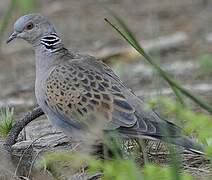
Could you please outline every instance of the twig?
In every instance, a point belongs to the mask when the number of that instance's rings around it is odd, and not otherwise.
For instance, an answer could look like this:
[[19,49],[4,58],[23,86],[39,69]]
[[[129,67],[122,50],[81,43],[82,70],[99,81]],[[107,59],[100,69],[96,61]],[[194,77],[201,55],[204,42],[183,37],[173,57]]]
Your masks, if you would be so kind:
[[44,113],[40,107],[37,107],[32,110],[32,111],[27,113],[21,120],[16,122],[11,129],[8,135],[4,144],[4,147],[7,152],[11,153],[12,150],[11,149],[12,145],[15,144],[17,138],[19,134],[26,125],[35,119],[39,117],[44,114]]
[[96,174],[91,175],[86,179],[91,180],[95,180],[100,179],[103,175],[103,173],[99,172],[94,173]]
[[35,157],[34,157],[30,167],[29,170],[27,177],[28,178],[30,178],[30,176],[32,172],[32,170],[34,166],[35,162],[37,159],[39,155],[42,151],[41,149],[40,151],[36,153]]
[[[17,175],[18,170],[24,157],[26,153],[29,153],[27,152],[31,149],[29,148],[32,148],[34,143],[41,138],[47,135],[44,135],[42,136],[38,138],[37,138],[30,143],[30,144],[24,151],[19,159],[17,166],[16,165],[15,175]],[[30,167],[31,169],[31,166]]]

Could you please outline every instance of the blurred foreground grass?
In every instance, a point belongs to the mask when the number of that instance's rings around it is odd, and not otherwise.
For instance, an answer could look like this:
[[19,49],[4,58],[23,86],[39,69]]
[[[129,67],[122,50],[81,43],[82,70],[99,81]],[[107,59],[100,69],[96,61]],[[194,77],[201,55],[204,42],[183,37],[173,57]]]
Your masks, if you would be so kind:
[[[54,175],[55,178],[60,179],[60,172],[57,171],[62,167],[60,165],[72,168],[79,168],[87,164],[88,168],[87,172],[91,174],[98,172],[102,172],[102,179],[107,180],[130,180],[128,179],[135,180],[155,180],[156,178],[160,180],[170,180],[175,179],[172,173],[171,166],[159,166],[154,164],[148,163],[143,167],[139,167],[137,163],[132,159],[121,159],[101,160],[87,155],[79,154],[74,154],[57,152],[55,153],[46,154],[43,158],[38,164],[38,167],[42,169],[47,170]],[[179,178],[182,180],[191,180],[192,176],[187,173],[178,171],[179,173]]]
[[[170,162],[166,165],[157,165],[148,161],[142,168],[136,160],[134,156],[130,156],[123,158],[117,156],[112,159],[107,159],[107,158],[103,160],[89,155],[79,153],[61,152],[46,153],[42,158],[37,164],[37,167],[48,171],[56,177],[54,178],[60,179],[61,174],[61,169],[69,167],[71,169],[79,169],[78,170],[82,167],[87,167],[89,173],[93,173],[98,172],[102,172],[102,179],[109,180],[113,179],[116,180],[129,180],[127,179],[136,180],[153,180],[157,179],[162,180],[189,180],[196,179],[192,175],[184,171],[182,165],[180,154],[177,155],[178,151],[175,151],[173,148],[167,147],[169,151]],[[197,138],[202,143],[209,142],[205,144],[206,153],[205,157],[211,160],[212,156],[212,131],[211,133],[212,125],[212,118],[205,114],[201,113],[197,113],[183,107],[177,102],[165,97],[161,97],[154,100],[150,104],[160,103],[161,105],[168,113],[176,115],[179,119],[183,120],[184,127],[186,132],[190,134],[194,132]],[[205,179],[210,179],[209,177],[205,177]],[[177,157],[177,161],[173,158]]]

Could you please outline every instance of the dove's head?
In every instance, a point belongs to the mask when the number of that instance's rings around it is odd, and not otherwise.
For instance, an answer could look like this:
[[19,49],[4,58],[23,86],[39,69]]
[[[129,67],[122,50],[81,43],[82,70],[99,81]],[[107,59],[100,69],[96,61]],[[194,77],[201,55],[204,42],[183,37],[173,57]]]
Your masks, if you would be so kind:
[[40,14],[28,14],[23,16],[22,16],[16,20],[15,25],[14,23],[14,28],[13,32],[8,39],[7,42],[8,43],[14,39],[17,38],[23,39],[30,43],[30,44],[34,44],[35,43],[44,36],[54,33],[55,33],[55,30],[53,26],[48,20],[48,19]]

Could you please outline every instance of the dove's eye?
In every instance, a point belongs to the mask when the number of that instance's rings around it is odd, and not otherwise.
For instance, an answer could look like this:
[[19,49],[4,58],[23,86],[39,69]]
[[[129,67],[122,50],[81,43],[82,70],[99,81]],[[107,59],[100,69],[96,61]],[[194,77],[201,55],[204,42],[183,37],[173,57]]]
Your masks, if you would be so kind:
[[31,22],[29,22],[25,27],[26,30],[31,30],[34,26],[35,25]]

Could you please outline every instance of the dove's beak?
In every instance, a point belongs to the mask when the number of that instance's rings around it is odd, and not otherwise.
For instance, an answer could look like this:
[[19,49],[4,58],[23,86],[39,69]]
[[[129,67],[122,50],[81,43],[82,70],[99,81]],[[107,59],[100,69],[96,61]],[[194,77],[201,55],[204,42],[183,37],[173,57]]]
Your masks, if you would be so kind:
[[13,39],[17,38],[18,32],[14,31],[9,37],[7,41],[5,42],[7,43],[11,42]]

